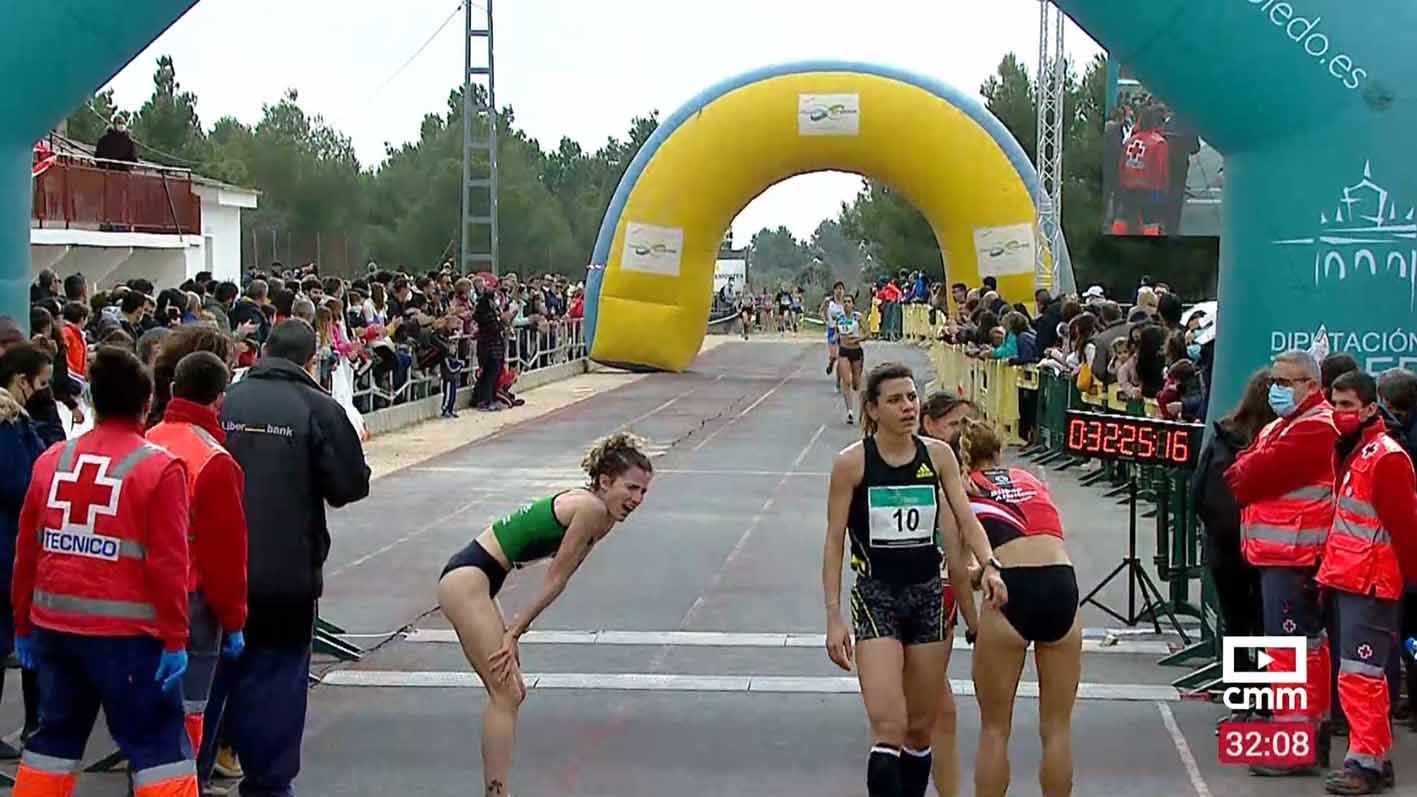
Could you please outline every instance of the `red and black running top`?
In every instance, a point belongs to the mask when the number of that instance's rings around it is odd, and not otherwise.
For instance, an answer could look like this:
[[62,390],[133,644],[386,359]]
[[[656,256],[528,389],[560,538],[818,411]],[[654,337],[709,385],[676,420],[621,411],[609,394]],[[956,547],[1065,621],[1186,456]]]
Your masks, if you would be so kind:
[[985,530],[992,547],[997,548],[1010,541],[1024,536],[1051,535],[1062,539],[1064,535],[1060,514],[1045,485],[1030,473],[1019,468],[997,468],[971,473],[970,482],[982,495],[971,495],[971,508]]

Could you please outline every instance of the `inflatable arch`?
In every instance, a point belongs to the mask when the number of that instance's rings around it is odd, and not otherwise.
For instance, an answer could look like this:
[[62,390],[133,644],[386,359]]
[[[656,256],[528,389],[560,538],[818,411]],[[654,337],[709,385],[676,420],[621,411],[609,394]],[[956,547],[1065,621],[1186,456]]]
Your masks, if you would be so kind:
[[[1417,5],[1405,0],[1151,0],[1119,7],[1115,0],[1055,0],[1060,7],[1196,126],[1226,156],[1218,347],[1211,408],[1220,413],[1233,406],[1248,375],[1285,347],[1306,346],[1321,331],[1331,349],[1353,352],[1368,370],[1417,366],[1417,163],[1410,151],[1417,109],[1407,91],[1417,70],[1417,54],[1408,41],[1417,24]],[[595,357],[679,369],[692,358],[708,302],[708,273],[690,290],[691,273],[753,192],[798,172],[837,168],[871,174],[904,190],[932,217],[955,278],[968,279],[977,249],[939,183],[970,188],[955,195],[981,227],[1032,223],[1028,165],[994,121],[970,114],[973,102],[931,82],[876,68],[822,63],[814,76],[801,67],[760,73],[708,93],[666,122],[618,190],[601,234],[590,278]],[[52,0],[0,4],[0,152],[0,313],[26,319],[31,145],[189,8],[196,0]],[[877,137],[886,118],[907,120],[880,149],[853,151],[851,141]],[[926,127],[955,135],[938,161],[900,156],[931,152]],[[858,94],[859,103],[833,100],[812,106],[801,94]],[[802,145],[791,153],[777,151],[783,138]],[[1000,281],[1012,293],[1028,280]],[[765,104],[753,114],[748,97]],[[623,259],[631,231],[631,262]]]
[[[600,231],[587,284],[587,338],[593,360],[630,367],[680,371],[690,366],[702,343],[710,310],[715,259],[725,231],[739,211],[769,186],[796,175],[825,170],[852,172],[881,180],[905,194],[933,225],[950,280],[978,284],[982,275],[994,275],[1006,300],[1031,304],[1035,281],[1035,172],[1025,153],[1003,125],[972,97],[931,79],[883,66],[841,62],[810,62],[776,66],[745,74],[708,89],[666,119],[636,157],[614,195]],[[1072,279],[1065,252],[1059,259],[1060,282],[1071,288]]]

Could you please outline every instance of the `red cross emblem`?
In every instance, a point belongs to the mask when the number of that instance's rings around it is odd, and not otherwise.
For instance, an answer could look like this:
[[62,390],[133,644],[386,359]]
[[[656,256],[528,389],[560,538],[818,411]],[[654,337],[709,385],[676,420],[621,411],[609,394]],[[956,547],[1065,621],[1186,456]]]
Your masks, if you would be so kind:
[[112,461],[109,457],[92,454],[79,454],[72,472],[57,471],[51,485],[47,506],[63,511],[63,521],[59,530],[74,533],[93,534],[95,521],[99,515],[116,516],[120,494],[121,480],[107,476]]
[[1145,160],[1148,147],[1147,142],[1139,138],[1134,138],[1128,144],[1125,151],[1126,162],[1129,167],[1136,169],[1142,169],[1145,165]]

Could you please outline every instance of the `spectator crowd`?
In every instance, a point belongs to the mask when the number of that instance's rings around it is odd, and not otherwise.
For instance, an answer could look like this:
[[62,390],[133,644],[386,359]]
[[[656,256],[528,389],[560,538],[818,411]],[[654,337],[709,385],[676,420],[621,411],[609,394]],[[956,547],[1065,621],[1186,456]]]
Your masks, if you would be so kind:
[[13,652],[21,665],[25,720],[19,748],[0,742],[0,760],[21,760],[15,794],[46,797],[72,793],[91,727],[100,706],[129,768],[133,795],[196,797],[217,776],[241,778],[244,795],[289,795],[299,767],[316,611],[331,543],[325,511],[366,497],[371,476],[362,451],[363,412],[415,398],[419,374],[437,374],[445,416],[456,416],[458,389],[471,385],[476,408],[492,412],[522,403],[511,391],[517,371],[580,355],[581,288],[560,277],[455,273],[450,263],[421,277],[371,268],[364,279],[320,278],[312,265],[294,270],[276,264],[239,286],[201,274],[181,285],[161,289],[140,278],[97,292],[82,275],[42,272],[32,287],[29,334],[12,318],[0,317],[0,512],[6,532],[1,538],[0,657]]

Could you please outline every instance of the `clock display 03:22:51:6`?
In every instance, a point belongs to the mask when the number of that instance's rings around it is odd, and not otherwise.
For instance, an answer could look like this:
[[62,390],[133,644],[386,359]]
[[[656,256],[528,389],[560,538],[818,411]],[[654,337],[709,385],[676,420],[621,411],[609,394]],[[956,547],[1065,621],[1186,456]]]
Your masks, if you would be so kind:
[[1162,422],[1140,418],[1071,411],[1067,414],[1067,434],[1066,447],[1069,452],[1093,457],[1163,463],[1179,466],[1190,466],[1198,453],[1200,427],[1196,425]]

